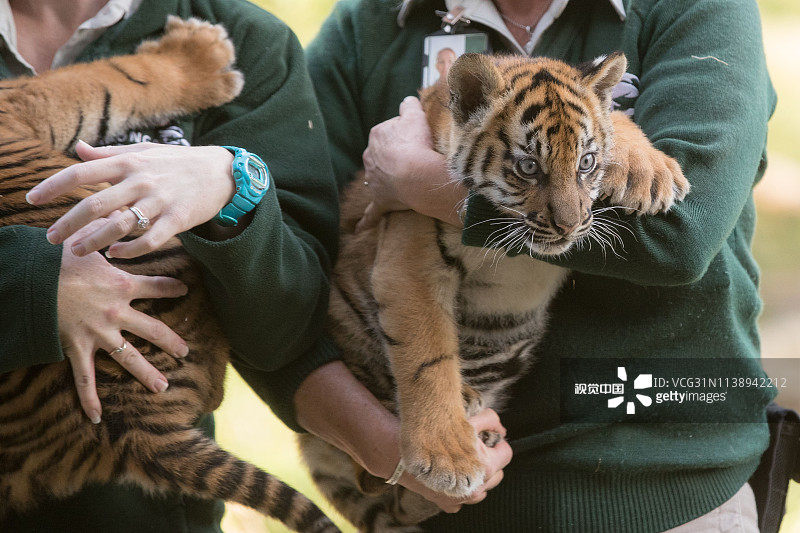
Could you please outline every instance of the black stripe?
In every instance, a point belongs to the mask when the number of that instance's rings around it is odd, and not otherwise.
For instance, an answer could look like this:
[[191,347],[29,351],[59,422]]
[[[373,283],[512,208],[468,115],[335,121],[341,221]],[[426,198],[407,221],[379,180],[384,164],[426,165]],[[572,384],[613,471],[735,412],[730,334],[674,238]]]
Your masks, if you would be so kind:
[[447,268],[452,268],[457,270],[459,277],[463,280],[467,273],[467,269],[461,260],[449,254],[445,243],[444,242],[444,234],[441,221],[436,220],[437,242],[441,258]]
[[[98,140],[103,140],[107,137],[108,131],[108,125],[110,117],[111,93],[106,88],[104,98],[103,113],[99,124],[98,133]],[[72,147],[71,143],[69,146]]]
[[278,484],[277,493],[273,499],[270,511],[270,515],[271,515],[278,520],[285,523],[286,519],[291,511],[293,506],[293,501],[296,494],[296,491],[278,480],[273,480]]
[[84,115],[82,110],[79,110],[78,124],[76,128],[73,136],[67,144],[66,147],[69,148],[73,147],[80,137],[83,124],[84,120]]
[[452,360],[452,356],[447,354],[443,354],[438,357],[424,362],[419,365],[412,378],[412,380],[416,382],[421,378],[424,371],[441,363],[448,360]]
[[109,65],[114,69],[121,73],[125,78],[132,82],[146,87],[150,83],[136,79],[132,76],[114,61],[109,61]]
[[237,460],[231,463],[229,470],[225,474],[222,479],[222,483],[214,491],[214,496],[224,500],[230,499],[238,490],[246,471],[246,465],[242,462]]
[[258,509],[261,507],[265,499],[265,491],[267,483],[268,474],[258,469],[253,472],[252,483],[248,488],[247,493],[244,499],[246,504],[253,508]]
[[541,112],[545,109],[540,103],[535,103],[526,108],[521,118],[521,123],[533,123],[537,119]]

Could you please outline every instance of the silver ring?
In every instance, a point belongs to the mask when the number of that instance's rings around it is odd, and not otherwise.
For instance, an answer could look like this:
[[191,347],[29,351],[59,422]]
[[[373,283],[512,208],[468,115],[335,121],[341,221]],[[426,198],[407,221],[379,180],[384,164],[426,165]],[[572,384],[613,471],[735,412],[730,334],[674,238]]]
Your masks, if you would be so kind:
[[127,341],[124,341],[123,345],[112,350],[107,353],[112,356],[116,354],[118,354],[124,351],[127,347]]
[[137,217],[138,220],[137,223],[138,228],[143,230],[147,228],[150,222],[149,218],[145,217],[141,211],[141,210],[134,206],[130,207],[130,209]]

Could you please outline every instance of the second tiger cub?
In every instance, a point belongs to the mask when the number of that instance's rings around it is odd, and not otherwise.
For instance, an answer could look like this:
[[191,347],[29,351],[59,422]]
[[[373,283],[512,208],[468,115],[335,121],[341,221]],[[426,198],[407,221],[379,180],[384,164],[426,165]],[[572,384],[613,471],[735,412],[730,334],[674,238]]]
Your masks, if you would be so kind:
[[[354,233],[354,227],[370,200],[368,189],[358,181],[345,192],[342,210],[342,250],[335,271],[328,331],[342,350],[344,362],[378,399],[401,419],[401,460],[405,468],[431,489],[460,498],[484,483],[484,473],[475,451],[476,434],[467,418],[485,406],[501,410],[508,386],[532,366],[534,351],[546,327],[548,305],[565,279],[567,270],[534,258],[561,254],[594,238],[600,245],[604,238],[595,222],[597,198],[607,197],[615,204],[647,215],[665,211],[688,192],[689,185],[675,161],[653,147],[634,123],[621,112],[610,113],[611,93],[627,69],[624,55],[616,53],[577,68],[552,60],[465,54],[454,63],[446,81],[420,94],[438,151],[447,156],[450,173],[470,190],[470,196],[481,195],[500,213],[498,229],[486,246],[504,257],[497,262],[487,259],[487,250],[462,245],[460,229],[410,211],[389,213],[375,229]],[[417,531],[414,525],[438,511],[431,503],[397,485],[373,494],[369,474],[354,468],[345,454],[313,436],[303,436],[300,446],[319,488],[345,516],[360,528],[373,531]]]

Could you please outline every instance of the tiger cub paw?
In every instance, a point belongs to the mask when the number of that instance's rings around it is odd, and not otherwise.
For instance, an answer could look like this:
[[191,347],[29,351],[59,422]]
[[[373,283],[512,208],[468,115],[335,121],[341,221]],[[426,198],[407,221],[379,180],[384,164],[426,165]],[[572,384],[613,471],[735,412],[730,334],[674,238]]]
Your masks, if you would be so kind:
[[406,469],[430,489],[455,497],[464,497],[471,493],[484,482],[485,472],[482,463],[478,460],[476,450],[477,436],[474,429],[465,418],[455,423],[453,418],[447,422],[448,427],[438,427],[433,431],[420,431],[403,439],[402,456]]
[[178,63],[180,67],[174,72],[183,72],[188,79],[183,80],[183,88],[188,97],[199,100],[198,106],[202,108],[218,106],[228,102],[234,98],[241,92],[244,82],[242,73],[232,68],[235,58],[234,48],[224,27],[194,18],[184,20],[174,16],[168,16],[164,34],[159,40],[143,42],[137,49],[137,53],[162,55]]
[[612,118],[614,125],[615,144],[612,161],[607,165],[600,191],[600,197],[609,199],[612,204],[624,207],[640,215],[666,212],[678,201],[683,200],[690,189],[690,185],[676,160],[660,151],[652,145],[638,126],[623,114],[613,113]]

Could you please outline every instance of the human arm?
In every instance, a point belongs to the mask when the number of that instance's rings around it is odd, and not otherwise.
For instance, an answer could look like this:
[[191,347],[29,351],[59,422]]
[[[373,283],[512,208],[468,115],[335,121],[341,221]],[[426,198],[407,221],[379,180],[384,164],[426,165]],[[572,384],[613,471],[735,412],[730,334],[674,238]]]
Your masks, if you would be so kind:
[[461,226],[460,212],[467,194],[467,189],[460,183],[450,178],[447,170],[445,157],[434,150],[432,138],[426,117],[419,100],[413,97],[408,97],[400,104],[398,116],[375,126],[370,130],[368,146],[363,155],[365,185],[369,187],[372,198],[356,230],[374,226],[386,212],[408,209],[441,220],[457,227]]
[[[0,373],[32,365],[56,362],[69,357],[82,407],[93,422],[100,420],[101,407],[94,385],[94,355],[98,349],[109,352],[125,344],[119,330],[129,331],[178,356],[186,355],[186,346],[180,338],[162,323],[132,309],[130,304],[133,299],[172,297],[184,295],[186,287],[173,278],[135,276],[113,267],[98,253],[79,258],[71,253],[68,239],[66,247],[48,245],[42,229],[19,226],[0,228],[0,247],[6,260],[0,261],[1,280],[0,289],[5,304],[3,308],[4,345],[0,362]],[[126,349],[112,355],[131,373],[154,392],[163,390],[168,385],[164,376],[144,359],[133,346],[125,345]],[[103,225],[98,220],[92,227]]]
[[[361,383],[357,381],[341,362],[331,362],[317,369],[301,384],[294,399],[298,422],[302,427],[344,451],[375,477],[387,479],[391,476],[400,458],[400,421],[383,407]],[[487,492],[499,484],[503,476],[503,469],[511,459],[512,453],[509,444],[503,439],[493,448],[488,448],[476,436],[476,452],[486,470],[486,482],[467,497],[459,500],[431,491],[406,471],[398,481],[405,487],[422,495],[447,512],[457,512],[463,504],[477,503],[486,497]],[[488,409],[469,419],[477,433],[490,430],[505,436],[505,431],[494,411]]]

